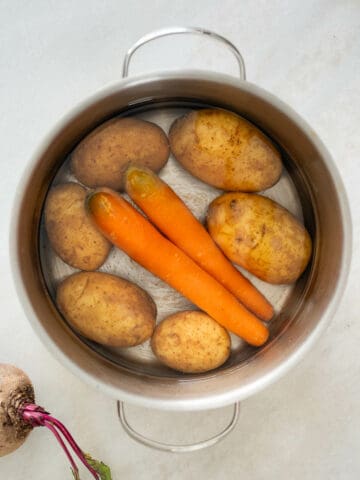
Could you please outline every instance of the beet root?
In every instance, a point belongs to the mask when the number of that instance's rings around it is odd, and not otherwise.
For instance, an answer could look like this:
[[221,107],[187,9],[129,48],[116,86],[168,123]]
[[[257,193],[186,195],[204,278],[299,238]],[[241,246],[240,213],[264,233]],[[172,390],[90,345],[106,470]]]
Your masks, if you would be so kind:
[[45,427],[51,431],[62,448],[69,461],[74,480],[80,480],[78,467],[73,457],[74,453],[93,477],[97,480],[111,480],[111,473],[109,467],[102,462],[96,460],[82,451],[66,427],[42,407],[35,404],[34,390],[30,380],[24,372],[12,365],[0,364],[0,457],[11,453],[23,444],[31,430],[35,427]]
[[0,457],[11,453],[22,445],[32,429],[32,425],[25,421],[22,416],[22,410],[24,406],[35,402],[34,390],[30,380],[26,374],[15,366],[0,364]]

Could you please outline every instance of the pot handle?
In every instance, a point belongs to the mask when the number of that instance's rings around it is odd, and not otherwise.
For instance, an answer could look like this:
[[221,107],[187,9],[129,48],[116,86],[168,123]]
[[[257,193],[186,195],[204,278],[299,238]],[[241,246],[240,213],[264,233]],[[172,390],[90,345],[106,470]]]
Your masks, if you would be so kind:
[[240,402],[233,404],[233,415],[228,425],[223,430],[212,437],[192,444],[172,444],[160,442],[147,437],[136,431],[129,423],[126,417],[124,401],[117,401],[117,405],[118,415],[121,425],[129,436],[139,443],[154,449],[174,453],[186,453],[204,449],[216,444],[228,435],[234,428],[238,420],[240,409]]
[[234,44],[224,37],[212,31],[197,27],[167,27],[149,33],[145,35],[132,45],[125,55],[123,63],[122,76],[124,78],[128,76],[129,72],[129,67],[130,61],[135,51],[145,44],[149,42],[162,37],[180,34],[185,34],[206,35],[226,46],[234,56],[238,64],[239,70],[239,75],[241,80],[246,80],[246,75],[244,59]]

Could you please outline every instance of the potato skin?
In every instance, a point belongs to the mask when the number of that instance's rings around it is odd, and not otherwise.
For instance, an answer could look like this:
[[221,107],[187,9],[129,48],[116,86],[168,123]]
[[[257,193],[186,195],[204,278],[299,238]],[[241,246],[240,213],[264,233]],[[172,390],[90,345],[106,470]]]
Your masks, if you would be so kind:
[[61,312],[69,323],[85,337],[103,345],[119,347],[128,347],[141,344],[151,336],[155,327],[156,307],[154,302],[148,293],[135,284],[114,275],[98,272],[81,272],[72,275],[64,280],[57,288],[56,301]]
[[287,210],[275,202],[267,198],[256,194],[236,193],[228,193],[218,197],[210,204],[207,215],[207,224],[210,235],[230,260],[239,265],[264,281],[275,284],[289,284],[295,282],[304,271],[311,257],[312,243],[310,236],[304,226]]
[[239,116],[231,112],[218,109],[205,109],[194,111],[176,120],[171,127],[169,137],[172,152],[185,169],[204,182],[223,190],[253,192],[264,190],[275,184],[280,178],[282,167],[280,154],[267,137],[251,123]]
[[186,373],[199,373],[208,371],[216,368],[223,364],[229,357],[231,344],[228,332],[214,320],[204,312],[198,311],[183,311],[169,316],[159,324],[157,325],[151,341],[151,345],[154,353],[158,358],[162,362],[171,368]]
[[63,261],[75,268],[88,271],[96,270],[104,263],[111,249],[111,244],[96,228],[92,223],[86,212],[85,203],[87,192],[85,188],[75,183],[59,184],[50,190],[45,203],[45,226],[50,243],[55,251]]
[[135,118],[114,118],[102,124],[83,139],[72,154],[70,168],[80,182],[90,187],[109,187],[116,190],[122,189],[124,166],[130,162],[158,171],[164,166],[168,159],[170,151],[167,137],[160,127],[150,122]]

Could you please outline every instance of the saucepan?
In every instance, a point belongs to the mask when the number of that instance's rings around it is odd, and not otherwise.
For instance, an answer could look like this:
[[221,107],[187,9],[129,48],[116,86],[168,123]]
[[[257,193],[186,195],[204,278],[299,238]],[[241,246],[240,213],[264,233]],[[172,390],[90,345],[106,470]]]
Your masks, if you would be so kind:
[[[308,350],[333,316],[345,286],[351,255],[351,224],[345,190],[331,156],[312,128],[293,110],[278,98],[246,80],[244,60],[236,47],[224,37],[200,28],[176,27],[161,30],[144,36],[128,52],[123,63],[123,80],[103,89],[73,108],[48,135],[27,167],[16,194],[13,218],[11,257],[16,286],[26,314],[36,332],[53,355],[65,366],[83,380],[117,400],[119,417],[126,431],[137,440],[153,447],[171,451],[190,451],[214,444],[233,429],[239,414],[239,402],[269,385],[287,372]],[[54,291],[59,280],[74,271],[58,260],[47,243],[43,225],[43,204],[52,183],[72,178],[67,168],[68,156],[81,139],[97,126],[111,117],[134,115],[157,123],[166,131],[177,116],[189,110],[206,106],[226,109],[243,116],[267,134],[281,151],[284,167],[282,179],[265,194],[281,203],[304,222],[313,239],[313,256],[309,267],[295,285],[287,286],[261,285],[261,289],[274,305],[276,314],[270,325],[270,339],[263,347],[256,349],[234,340],[230,358],[222,367],[204,374],[184,375],[160,365],[152,355],[148,345],[127,349],[107,349],[82,338],[62,318],[54,302]],[[164,71],[138,76],[128,77],[130,59],[140,46],[159,37],[179,34],[198,34],[220,43],[232,53],[239,69],[239,77],[199,70]],[[124,402],[157,409],[182,411],[211,409],[234,404],[234,412],[230,424],[216,436],[193,445],[169,445],[149,439],[133,429],[126,418]],[[138,281],[158,300],[159,317],[175,303],[177,308],[187,308],[187,301],[140,272],[134,262],[125,266],[112,255],[119,274]],[[188,198],[204,208],[214,196],[214,190],[181,170],[171,157],[166,167],[167,179],[181,185]]]

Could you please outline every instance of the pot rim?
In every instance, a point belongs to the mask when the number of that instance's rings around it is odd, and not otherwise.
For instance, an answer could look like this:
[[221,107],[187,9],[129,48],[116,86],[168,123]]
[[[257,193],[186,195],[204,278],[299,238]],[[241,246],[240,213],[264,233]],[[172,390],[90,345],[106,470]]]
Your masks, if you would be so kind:
[[[325,146],[314,131],[299,114],[277,97],[254,84],[224,74],[195,70],[187,70],[175,71],[171,70],[139,75],[130,77],[103,88],[80,102],[60,119],[45,136],[26,167],[16,189],[11,217],[10,240],[10,257],[15,287],[24,311],[36,333],[50,353],[73,373],[87,383],[112,397],[142,406],[167,410],[201,410],[221,407],[241,400],[261,390],[282,376],[299,361],[314,343],[334,315],[346,286],[351,257],[352,232],[349,206],[343,183],[334,162]],[[81,368],[62,351],[38,319],[25,288],[18,259],[18,231],[23,193],[27,190],[31,174],[40,158],[60,130],[74,118],[93,104],[125,87],[164,79],[169,80],[183,79],[211,81],[224,84],[254,93],[280,110],[311,138],[313,143],[324,159],[338,193],[339,207],[343,224],[344,243],[342,264],[334,293],[327,304],[321,318],[307,336],[306,341],[294,347],[286,358],[279,361],[263,375],[248,384],[235,387],[230,391],[197,398],[158,398],[140,393],[129,392],[108,384],[100,379],[95,374],[91,374]]]

